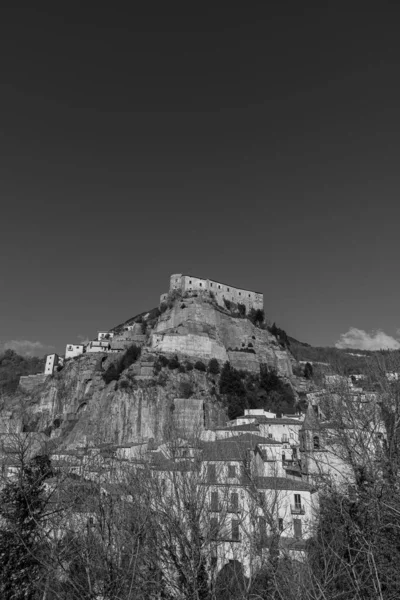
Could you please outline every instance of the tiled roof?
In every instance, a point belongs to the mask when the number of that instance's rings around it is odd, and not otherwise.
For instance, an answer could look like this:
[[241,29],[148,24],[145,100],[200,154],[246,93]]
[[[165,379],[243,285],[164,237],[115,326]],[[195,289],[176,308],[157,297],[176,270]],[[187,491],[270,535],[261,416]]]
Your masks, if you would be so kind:
[[313,492],[314,488],[310,484],[305,481],[292,480],[288,478],[282,477],[256,477],[254,481],[257,488],[264,489],[274,490],[307,491]]
[[242,425],[236,425],[229,428],[225,428],[229,431],[229,430],[238,431],[259,431],[259,424],[244,424]]
[[250,433],[247,433],[242,435],[214,441],[215,442],[205,442],[202,444],[203,452],[203,460],[208,461],[243,461],[246,457],[246,450],[253,450],[257,444],[267,444],[271,442],[269,439],[261,436]]

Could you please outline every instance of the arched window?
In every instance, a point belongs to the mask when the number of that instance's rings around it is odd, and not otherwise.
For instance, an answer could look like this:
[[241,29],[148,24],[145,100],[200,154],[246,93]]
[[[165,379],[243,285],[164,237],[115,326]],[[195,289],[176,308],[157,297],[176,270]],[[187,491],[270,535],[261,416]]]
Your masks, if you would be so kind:
[[313,449],[316,450],[320,449],[320,443],[319,436],[315,435],[313,438]]

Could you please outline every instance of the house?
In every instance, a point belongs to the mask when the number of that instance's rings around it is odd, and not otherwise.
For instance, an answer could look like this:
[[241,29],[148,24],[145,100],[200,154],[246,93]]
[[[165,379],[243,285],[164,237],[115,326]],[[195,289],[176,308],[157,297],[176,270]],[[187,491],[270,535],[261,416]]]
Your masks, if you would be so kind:
[[111,340],[114,336],[115,335],[114,332],[110,331],[99,331],[98,333],[97,340],[100,341]]
[[86,347],[86,352],[89,353],[102,352],[106,352],[110,350],[111,346],[109,341],[107,340],[96,340],[89,342],[89,343]]
[[45,365],[44,371],[45,375],[52,375],[56,369],[59,363],[59,357],[57,354],[53,353],[46,356]]
[[84,353],[85,352],[85,348],[84,344],[67,344],[66,347],[65,355],[65,359],[74,358]]

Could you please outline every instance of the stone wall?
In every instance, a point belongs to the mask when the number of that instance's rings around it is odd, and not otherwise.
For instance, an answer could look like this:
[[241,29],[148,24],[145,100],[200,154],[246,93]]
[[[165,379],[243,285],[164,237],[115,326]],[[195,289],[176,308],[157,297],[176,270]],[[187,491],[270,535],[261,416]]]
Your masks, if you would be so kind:
[[39,385],[43,384],[47,377],[47,374],[41,373],[36,375],[20,376],[19,386],[26,391],[31,391],[35,389]]
[[[258,309],[263,309],[263,294],[256,292],[235,287],[212,280],[195,277],[189,275],[173,274],[170,278],[170,292],[177,290],[184,292],[196,291],[213,293],[216,300],[221,306],[224,306],[224,299],[228,300],[237,304],[240,303],[245,305],[248,312],[251,308]],[[168,295],[163,293],[160,298],[160,302],[166,301]]]

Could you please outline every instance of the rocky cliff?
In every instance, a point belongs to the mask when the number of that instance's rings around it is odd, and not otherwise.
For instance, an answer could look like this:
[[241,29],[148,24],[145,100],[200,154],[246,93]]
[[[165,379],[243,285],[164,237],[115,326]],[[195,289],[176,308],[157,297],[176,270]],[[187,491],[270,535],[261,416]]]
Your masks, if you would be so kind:
[[[29,384],[22,382],[16,394],[3,401],[3,409],[0,416],[0,426],[3,430],[45,432],[49,439],[65,448],[110,443],[123,445],[149,440],[162,441],[168,434],[178,407],[186,403],[174,403],[178,398],[192,398],[202,402],[204,413],[204,427],[208,428],[225,423],[226,415],[221,399],[218,395],[218,376],[193,368],[192,364],[199,360],[207,363],[214,356],[221,364],[228,360],[235,368],[255,373],[260,372],[260,364],[266,364],[287,381],[291,381],[293,359],[267,330],[255,326],[246,318],[239,318],[220,308],[208,297],[199,295],[185,298],[178,297],[171,300],[166,310],[141,316],[141,323],[129,328],[120,326],[112,344],[114,348],[125,348],[134,342],[142,347],[140,358],[121,373],[117,379],[108,383],[104,375],[109,367],[121,360],[122,352],[113,354],[85,354],[77,358],[68,360],[62,370],[49,377],[30,378]],[[163,365],[159,356],[177,356],[178,364]]]

